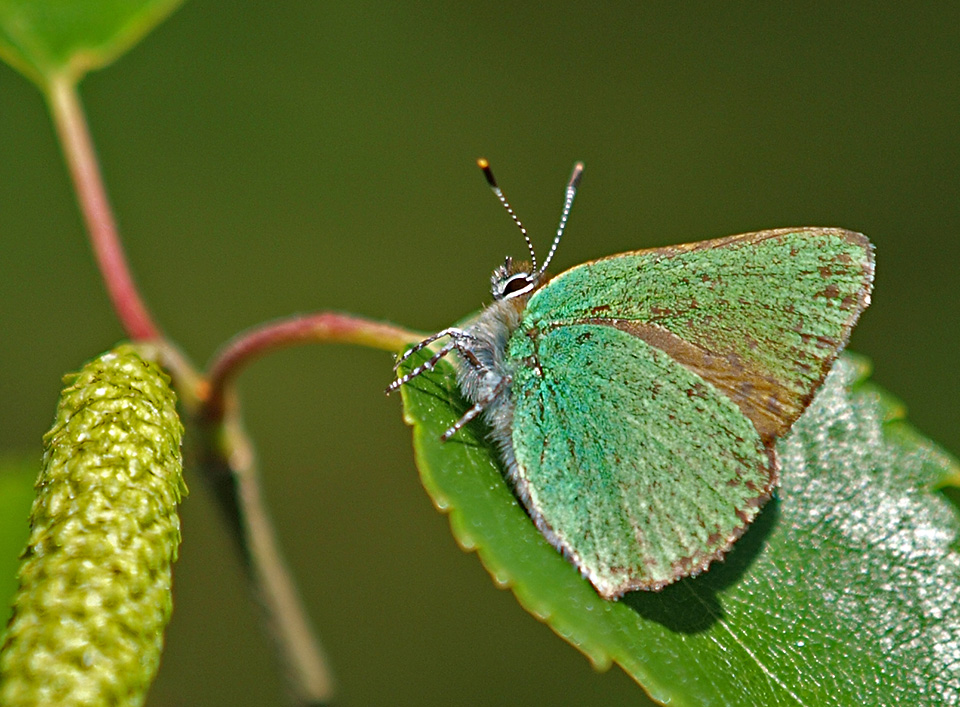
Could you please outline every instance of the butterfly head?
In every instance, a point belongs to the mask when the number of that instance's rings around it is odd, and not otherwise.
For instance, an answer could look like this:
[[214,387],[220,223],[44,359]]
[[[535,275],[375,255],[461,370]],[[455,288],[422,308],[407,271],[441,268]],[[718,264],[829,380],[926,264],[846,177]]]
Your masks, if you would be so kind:
[[491,276],[491,291],[495,301],[506,300],[531,293],[541,284],[541,274],[536,270],[531,262],[524,262],[514,263],[512,258],[508,256],[503,263],[494,270]]
[[564,231],[583,170],[582,161],[576,164],[567,186],[562,214],[558,230],[546,259],[539,268],[533,246],[525,228],[505,198],[494,177],[487,160],[482,158],[477,161],[490,187],[520,230],[526,242],[532,261],[514,264],[512,258],[507,257],[503,265],[496,268],[491,277],[491,289],[495,301],[508,300],[531,293],[543,283],[546,269],[552,259]]

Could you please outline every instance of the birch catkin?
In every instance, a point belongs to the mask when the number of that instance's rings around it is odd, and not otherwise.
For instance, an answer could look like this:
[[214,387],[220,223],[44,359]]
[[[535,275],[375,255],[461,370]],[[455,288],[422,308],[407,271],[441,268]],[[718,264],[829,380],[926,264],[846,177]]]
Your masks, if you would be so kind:
[[180,448],[182,431],[168,377],[153,363],[141,357],[134,345],[124,344],[87,364],[79,373],[66,378],[52,429],[45,435],[43,461],[30,518],[31,531],[18,574],[20,586],[0,657],[0,705],[7,707],[48,706],[141,705],[159,665],[164,629],[171,615],[171,565],[176,560],[180,534],[177,504],[185,493]]

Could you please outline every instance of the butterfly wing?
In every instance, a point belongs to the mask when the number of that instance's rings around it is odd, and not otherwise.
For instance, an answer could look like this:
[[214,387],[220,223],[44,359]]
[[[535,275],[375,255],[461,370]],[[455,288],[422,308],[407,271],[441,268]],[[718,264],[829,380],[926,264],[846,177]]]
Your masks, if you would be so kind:
[[751,419],[766,443],[785,433],[810,402],[870,298],[874,268],[872,245],[863,235],[841,229],[797,228],[765,231],[703,242],[627,253],[583,264],[559,275],[534,294],[529,303],[524,324],[527,329],[587,322],[617,327],[663,351],[727,395]]
[[588,323],[561,326],[512,338],[509,358],[526,362],[514,373],[512,447],[516,463],[509,469],[518,494],[544,536],[581,570],[604,597],[615,598],[632,589],[655,589],[686,575],[697,573],[731,546],[767,500],[776,475],[776,459],[750,421],[728,397],[654,346],[615,327]]
[[604,596],[612,598],[632,589],[654,589],[702,569],[727,550],[755,516],[776,483],[777,464],[773,446],[809,404],[870,298],[874,267],[872,247],[863,235],[839,229],[803,228],[766,231],[698,243],[623,254],[577,266],[546,283],[529,299],[520,328],[511,338],[508,358],[514,365],[511,475],[521,499],[545,536],[578,566]]

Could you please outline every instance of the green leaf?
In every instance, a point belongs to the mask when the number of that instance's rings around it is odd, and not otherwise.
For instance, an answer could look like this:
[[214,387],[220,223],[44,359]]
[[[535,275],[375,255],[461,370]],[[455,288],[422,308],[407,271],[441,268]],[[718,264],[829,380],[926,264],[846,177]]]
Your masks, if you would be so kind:
[[[655,699],[673,705],[960,705],[960,558],[953,548],[960,525],[954,508],[934,487],[957,481],[958,463],[901,421],[902,408],[865,380],[869,368],[864,360],[847,354],[839,360],[814,402],[778,447],[782,463],[782,488],[726,558],[698,577],[684,579],[659,592],[635,592],[616,602],[605,601],[541,536],[507,487],[483,425],[473,423],[445,444],[438,438],[465,410],[451,365],[444,363],[403,386],[405,416],[413,431],[416,459],[424,486],[439,509],[449,513],[454,536],[465,550],[475,550],[499,587],[510,587],[522,605],[604,669],[616,661]],[[424,360],[415,355],[402,372]]]
[[176,8],[183,0],[0,0],[0,57],[44,89],[58,77],[65,77],[76,83],[88,71],[101,68],[115,60]]
[[5,627],[10,614],[10,605],[17,587],[16,573],[18,565],[18,559],[27,541],[29,529],[28,519],[34,495],[34,486],[40,464],[39,449],[36,458],[7,456],[0,458],[0,622],[0,626]]

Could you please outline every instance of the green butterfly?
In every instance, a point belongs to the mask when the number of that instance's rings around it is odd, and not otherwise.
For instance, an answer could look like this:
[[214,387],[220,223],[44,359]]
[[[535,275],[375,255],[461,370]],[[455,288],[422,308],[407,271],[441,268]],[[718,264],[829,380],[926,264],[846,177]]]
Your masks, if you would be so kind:
[[609,600],[636,589],[657,590],[682,577],[697,574],[725,553],[754,519],[777,485],[779,468],[775,446],[810,403],[870,299],[874,270],[873,247],[864,235],[840,229],[811,227],[776,229],[689,244],[629,252],[585,263],[550,279],[545,273],[562,236],[584,167],[578,162],[568,184],[560,225],[547,258],[539,268],[529,236],[498,187],[486,160],[479,161],[488,182],[525,237],[532,263],[516,265],[509,257],[492,275],[493,302],[468,326],[446,328],[409,349],[397,363],[441,338],[449,339],[431,358],[390,384],[390,393],[456,351],[459,388],[472,406],[442,437],[445,441],[481,412],[499,449],[508,480],[539,530]]

